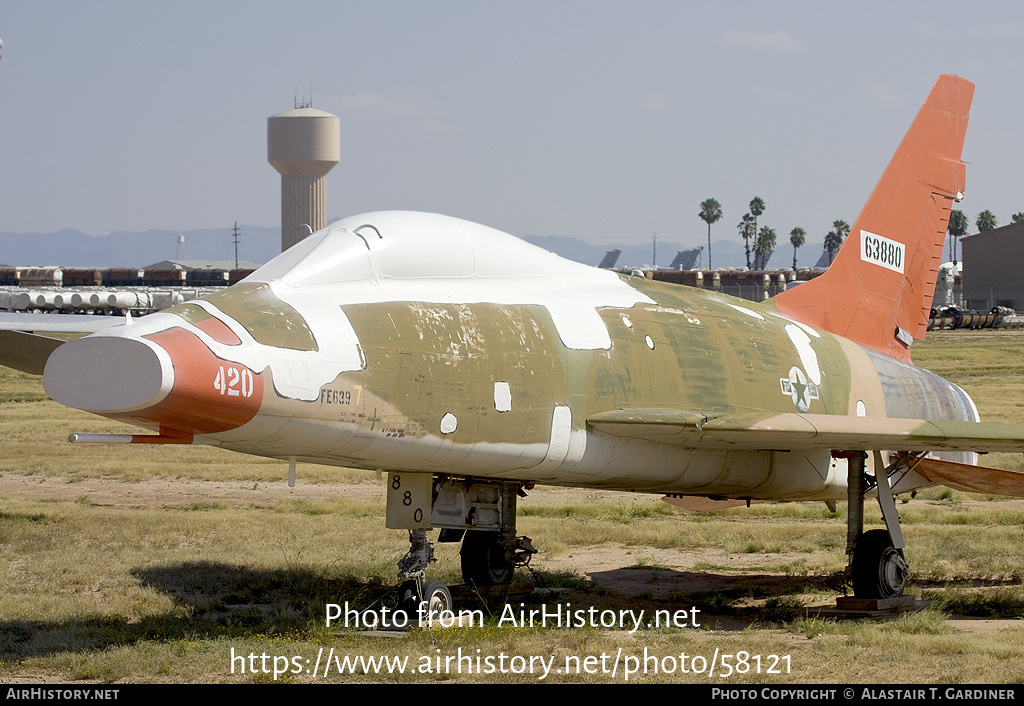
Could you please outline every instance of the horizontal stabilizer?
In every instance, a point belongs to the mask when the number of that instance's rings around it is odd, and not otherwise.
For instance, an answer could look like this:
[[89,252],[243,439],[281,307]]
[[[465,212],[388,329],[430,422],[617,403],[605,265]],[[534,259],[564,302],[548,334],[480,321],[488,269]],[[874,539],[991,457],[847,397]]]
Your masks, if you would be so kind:
[[796,449],[922,451],[1024,452],[1024,425],[837,415],[751,412],[716,415],[704,415],[698,412],[675,410],[640,410],[630,409],[598,413],[588,418],[588,423],[597,430],[617,436],[704,450],[792,450]]
[[970,492],[1024,497],[1024,473],[963,464],[936,459],[926,458],[914,466],[914,471],[929,481],[955,489]]

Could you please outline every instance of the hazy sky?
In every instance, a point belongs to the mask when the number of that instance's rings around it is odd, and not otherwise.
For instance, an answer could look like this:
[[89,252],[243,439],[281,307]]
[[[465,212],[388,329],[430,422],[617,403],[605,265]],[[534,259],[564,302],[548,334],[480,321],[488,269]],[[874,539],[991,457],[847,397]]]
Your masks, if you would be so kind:
[[69,226],[97,236],[119,230],[179,229],[279,224],[279,177],[266,161],[266,118],[305,98],[342,118],[342,162],[328,175],[328,212],[332,218],[378,209],[430,210],[478,221],[518,235],[565,235],[602,243],[660,238],[700,245],[707,229],[697,216],[702,199],[717,197],[726,215],[713,231],[717,238],[736,239],[736,226],[755,195],[768,204],[760,223],[775,227],[782,242],[798,224],[819,244],[835,219],[853,221],[939,73],[957,73],[978,84],[964,154],[968,167],[967,199],[960,206],[971,216],[990,208],[1003,224],[1024,207],[1022,187],[1024,95],[1024,4],[1017,2],[579,2],[561,1],[275,2],[119,2],[7,0],[0,7],[0,231],[49,232]]

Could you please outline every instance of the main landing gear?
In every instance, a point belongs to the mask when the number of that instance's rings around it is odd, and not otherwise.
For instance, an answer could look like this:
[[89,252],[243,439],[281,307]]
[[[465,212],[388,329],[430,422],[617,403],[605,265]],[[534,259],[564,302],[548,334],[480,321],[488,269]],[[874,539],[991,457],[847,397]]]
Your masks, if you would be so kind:
[[908,566],[900,550],[895,548],[887,530],[875,529],[861,534],[856,543],[851,565],[851,577],[855,597],[878,599],[889,599],[902,595],[909,575]]
[[[864,468],[867,455],[863,451],[841,452],[833,452],[833,457],[846,459],[848,463],[848,506],[847,533],[848,577],[853,586],[854,598],[868,603],[859,607],[884,608],[901,607],[914,604],[914,598],[903,595],[909,576],[909,568],[904,556],[904,541],[889,480],[891,475],[911,469],[914,462],[922,458],[921,454],[900,454],[888,468],[883,462],[880,452],[874,451],[875,476],[866,475]],[[877,490],[877,497],[887,529],[863,530],[864,495],[872,489]],[[841,608],[844,599],[840,599]]]
[[389,475],[387,506],[387,527],[409,529],[410,550],[399,564],[399,607],[409,616],[423,621],[452,610],[451,592],[445,584],[437,580],[426,581],[426,567],[435,560],[433,548],[426,535],[427,529],[440,528],[438,542],[462,542],[461,564],[464,583],[477,589],[511,584],[516,567],[527,565],[535,551],[529,538],[516,536],[516,505],[518,496],[525,496],[524,485],[518,482],[462,479],[418,473],[393,473]]
[[463,580],[467,585],[481,587],[508,585],[512,582],[515,568],[519,566],[526,566],[536,551],[528,537],[516,537],[513,526],[510,543],[505,532],[488,532],[472,530],[466,532],[460,553]]

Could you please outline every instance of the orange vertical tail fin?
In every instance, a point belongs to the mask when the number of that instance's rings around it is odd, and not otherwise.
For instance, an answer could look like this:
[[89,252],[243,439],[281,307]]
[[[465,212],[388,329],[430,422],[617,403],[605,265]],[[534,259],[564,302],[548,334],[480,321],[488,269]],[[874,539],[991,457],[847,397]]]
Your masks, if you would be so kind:
[[842,336],[866,346],[907,361],[911,338],[924,339],[952,203],[962,197],[965,186],[965,165],[960,159],[975,85],[957,76],[941,75],[882,176],[827,273],[779,295],[774,300],[780,312],[793,319]]

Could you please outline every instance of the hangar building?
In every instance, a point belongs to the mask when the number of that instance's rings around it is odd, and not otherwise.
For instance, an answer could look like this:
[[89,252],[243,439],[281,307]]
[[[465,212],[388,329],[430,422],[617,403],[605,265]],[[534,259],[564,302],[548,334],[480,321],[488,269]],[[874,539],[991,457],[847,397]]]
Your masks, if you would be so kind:
[[963,298],[968,309],[986,311],[997,305],[1009,307],[1024,312],[1024,222],[1017,222],[999,228],[965,237],[961,240],[963,265]]

